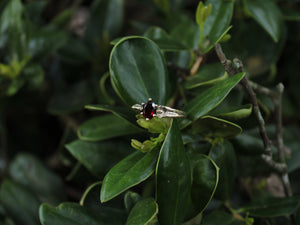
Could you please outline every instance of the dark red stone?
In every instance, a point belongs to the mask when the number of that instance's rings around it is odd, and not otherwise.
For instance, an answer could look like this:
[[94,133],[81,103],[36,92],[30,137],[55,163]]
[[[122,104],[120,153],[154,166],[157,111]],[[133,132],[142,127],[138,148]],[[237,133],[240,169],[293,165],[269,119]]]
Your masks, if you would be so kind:
[[154,114],[156,114],[156,112],[155,103],[150,100],[143,106],[143,116],[147,119],[152,119]]

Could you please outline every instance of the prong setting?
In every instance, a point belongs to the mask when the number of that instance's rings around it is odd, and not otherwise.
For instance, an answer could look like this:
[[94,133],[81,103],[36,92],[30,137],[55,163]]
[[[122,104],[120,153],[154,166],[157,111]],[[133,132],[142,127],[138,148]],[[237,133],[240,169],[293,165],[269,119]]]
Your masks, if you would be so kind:
[[185,115],[186,114],[182,111],[165,106],[155,104],[152,100],[152,98],[149,98],[147,103],[136,104],[131,107],[134,109],[136,109],[140,111],[140,114],[144,116],[147,121],[151,120],[154,117],[162,118],[166,117],[171,118],[184,117]]

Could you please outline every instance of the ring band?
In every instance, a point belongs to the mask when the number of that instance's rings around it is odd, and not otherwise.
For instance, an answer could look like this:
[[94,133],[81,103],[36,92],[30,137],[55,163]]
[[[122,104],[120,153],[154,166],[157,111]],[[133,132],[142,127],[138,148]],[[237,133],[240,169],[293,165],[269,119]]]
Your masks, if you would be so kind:
[[146,118],[144,119],[149,120],[153,118],[154,117],[163,118],[167,117],[171,118],[184,117],[185,115],[186,114],[182,111],[165,106],[155,104],[152,100],[150,97],[147,103],[136,104],[132,106],[132,108],[140,111],[140,115],[141,114]]

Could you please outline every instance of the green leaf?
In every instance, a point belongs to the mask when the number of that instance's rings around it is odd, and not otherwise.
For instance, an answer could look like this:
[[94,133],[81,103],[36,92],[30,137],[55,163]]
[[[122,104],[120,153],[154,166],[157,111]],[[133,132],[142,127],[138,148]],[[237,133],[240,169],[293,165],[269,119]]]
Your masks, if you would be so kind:
[[212,6],[211,4],[207,5],[204,5],[202,1],[200,1],[197,7],[196,14],[196,20],[197,24],[201,27],[203,27],[206,20],[208,16],[209,16],[211,12]]
[[71,154],[93,174],[99,177],[103,177],[108,171],[111,167],[117,163],[123,158],[129,154],[132,150],[128,144],[123,142],[117,141],[92,142],[76,140],[66,145],[66,147]]
[[200,36],[200,29],[198,25],[193,21],[188,18],[185,18],[177,24],[174,29],[171,30],[170,35],[171,39],[179,42],[188,49],[191,50],[197,49],[198,47]]
[[193,123],[191,130],[191,133],[196,134],[201,134],[206,137],[213,138],[211,137],[217,138],[230,138],[235,136],[241,133],[242,132],[242,128],[236,124],[216,117],[210,116],[205,116]]
[[103,181],[103,184],[101,189],[100,198],[101,202],[105,202],[113,198],[129,188],[136,185],[145,180],[153,173],[156,161],[157,153],[157,149],[153,149],[153,150],[145,154],[137,151],[133,153],[121,161],[110,170],[106,175]]
[[187,158],[182,139],[176,120],[173,120],[165,140],[161,148],[156,169],[156,177],[157,181],[156,188],[157,201],[159,206],[159,213],[158,218],[160,224],[168,225],[170,224],[174,225],[182,223],[185,216],[191,189],[191,170],[188,158]]
[[232,107],[228,109],[223,109],[222,107],[218,108],[217,108],[211,112],[210,113],[210,114],[215,115],[224,119],[235,120],[237,120],[245,118],[251,115],[252,111],[252,104],[247,104],[245,105]]
[[[59,29],[63,29],[68,27],[69,25],[71,30],[73,28],[74,29],[73,27],[71,28],[72,25],[70,25],[71,21],[71,19],[75,17],[74,15],[75,13],[75,9],[71,7],[70,8],[66,8],[53,17],[50,23],[50,26]],[[76,34],[76,31],[75,32]]]
[[151,222],[158,212],[158,206],[156,202],[155,202],[153,198],[146,198],[136,203],[136,204],[131,211],[129,215],[127,220],[126,225],[145,225],[149,224],[150,220]]
[[152,0],[155,4],[165,15],[169,15],[171,9],[170,6],[171,2],[170,4],[170,0]]
[[300,203],[300,197],[298,196],[292,196],[294,197],[276,198],[268,198],[256,200],[256,202],[253,202],[247,205],[242,208],[241,209],[242,212],[249,213],[249,215],[259,217],[270,217],[287,216],[295,212]]
[[188,77],[188,78],[185,83],[184,86],[186,89],[190,89],[206,85],[212,85],[227,78],[229,76],[228,75],[224,70],[223,66],[219,63],[213,63],[211,64],[206,64],[202,66],[201,64],[201,66],[197,73],[193,76]]
[[82,40],[74,38],[75,37],[68,37],[65,43],[58,50],[58,54],[61,59],[67,62],[72,63],[78,65],[83,64],[87,62],[92,60],[92,57],[90,52],[86,45]]
[[44,79],[44,70],[42,66],[40,64],[36,63],[32,63],[28,65],[27,65],[22,72],[24,79],[26,79],[28,85],[28,89],[31,90],[38,90],[42,86]]
[[90,103],[93,99],[93,94],[91,89],[87,81],[81,81],[76,83],[71,85],[72,86],[67,85],[59,91],[55,93],[48,105],[48,111],[52,114],[57,115],[66,114],[78,111],[82,109],[86,104]]
[[121,118],[123,118],[134,124],[136,124],[136,117],[135,115],[137,114],[135,110],[130,109],[127,107],[119,107],[108,105],[86,105],[85,108],[91,110],[96,110],[108,112],[112,112],[115,115]]
[[193,181],[191,193],[192,202],[198,214],[204,211],[207,206],[211,200],[214,194],[218,184],[219,178],[219,168],[212,159],[207,156],[202,154],[197,153],[189,155],[189,156],[193,170]]
[[104,115],[92,118],[93,119],[88,120],[81,125],[78,130],[78,135],[81,140],[92,141],[97,141],[109,139],[114,137],[123,136],[131,134],[140,132],[142,130],[137,127],[133,125],[129,122],[114,115],[108,114],[110,115]]
[[138,193],[130,191],[127,191],[124,196],[124,204],[127,211],[130,212],[131,210],[137,202],[141,200],[141,196]]
[[40,30],[32,35],[29,42],[29,53],[35,58],[41,60],[40,58],[43,58],[53,53],[61,47],[67,42],[67,35],[65,32],[54,29],[50,29],[46,27],[46,28]]
[[126,221],[128,214],[123,208],[122,201],[122,197],[124,196],[121,196],[114,201],[110,203],[104,204],[99,203],[99,190],[101,186],[102,182],[103,181],[99,181],[95,183],[94,183],[87,188],[82,197],[79,204],[85,207],[92,213],[100,217],[104,224],[109,225],[124,225]]
[[243,221],[239,221],[232,215],[223,211],[215,211],[211,213],[208,216],[204,217],[203,221],[203,225],[214,225],[218,224],[227,225],[245,225],[245,222]]
[[43,165],[41,161],[40,161],[35,157],[29,154],[21,153],[16,156],[16,157],[11,163],[9,167],[9,174],[16,182],[20,183],[30,189],[38,195],[39,199],[43,202],[47,202],[52,204],[56,204],[62,201],[66,198],[64,191],[63,182],[61,178]]
[[0,193],[0,200],[7,214],[18,224],[26,224],[37,225],[39,224],[38,215],[38,210],[40,202],[33,192],[32,192],[23,186],[19,184],[9,180],[4,180],[2,183]]
[[187,48],[178,41],[177,40],[173,40],[164,30],[158,27],[151,27],[145,32],[144,36],[154,41],[159,47],[162,51],[176,51],[187,50]]
[[207,18],[204,27],[204,35],[209,41],[209,45],[205,48],[204,52],[206,53],[207,52],[212,48],[213,44],[218,42],[224,35],[224,33],[227,33],[230,23],[232,18],[234,5],[234,1],[233,1],[206,0],[206,5],[210,4],[212,5],[212,9],[210,14]]
[[165,61],[161,52],[157,45],[150,40],[142,37],[127,37],[118,42],[113,49],[110,56],[110,71],[112,83],[116,92],[125,103],[129,105],[144,102],[151,98],[158,104],[165,105],[169,91],[167,71]]
[[72,203],[66,202],[61,204],[57,207],[53,207],[47,204],[42,204],[40,207],[39,212],[40,220],[43,225],[87,225],[85,224],[94,225],[104,225],[104,224],[99,217],[94,214],[90,212],[84,207],[83,207],[76,203]]
[[140,126],[148,130],[149,132],[154,133],[161,133],[166,134],[170,125],[170,120],[167,118],[159,118],[155,117],[150,120],[146,120],[141,114],[141,116],[137,116],[138,119],[137,122],[139,125]]
[[161,133],[160,135],[154,138],[155,137],[150,137],[150,140],[145,140],[142,144],[140,141],[133,139],[131,139],[131,146],[136,149],[142,152],[148,152],[160,145],[161,145],[161,142],[163,142],[165,137],[165,135]]
[[[184,110],[187,114],[187,117],[193,121],[194,121],[201,117],[217,106],[224,99],[235,85],[239,83],[240,80],[244,77],[245,73],[239,73],[235,75],[219,82],[215,85],[207,90],[206,90],[196,97],[190,101],[184,109]],[[183,120],[181,124],[183,128],[184,127],[185,127],[191,123],[191,121],[185,121]]]
[[230,197],[233,187],[235,178],[237,174],[236,172],[237,170],[237,162],[234,150],[232,144],[228,141],[224,140],[226,141],[215,143],[213,146],[210,150],[209,156],[214,160],[216,164],[220,169],[220,177],[218,186],[216,192],[216,197],[222,200],[228,200]]
[[93,2],[91,8],[91,12],[90,16],[85,33],[85,37],[91,46],[92,48],[94,44],[96,44],[103,39],[104,33],[108,33],[111,40],[116,37],[120,31],[123,21],[124,9],[123,11],[124,4],[123,0],[97,0]]
[[263,29],[271,36],[274,41],[274,42],[278,42],[280,38],[283,25],[283,18],[279,8],[273,0],[267,0],[263,1],[257,0],[244,0],[246,8],[250,13],[250,14]]
[[43,0],[39,1],[27,2],[25,6],[25,9],[29,17],[30,21],[31,21],[37,24],[41,21],[41,15],[42,13],[45,9],[47,5],[47,0]]
[[8,49],[7,53],[9,60],[20,61],[27,55],[28,39],[28,33],[26,27],[25,21],[28,22],[23,18],[24,8],[22,2],[19,0],[10,0],[6,5],[4,9],[0,18],[0,43]]

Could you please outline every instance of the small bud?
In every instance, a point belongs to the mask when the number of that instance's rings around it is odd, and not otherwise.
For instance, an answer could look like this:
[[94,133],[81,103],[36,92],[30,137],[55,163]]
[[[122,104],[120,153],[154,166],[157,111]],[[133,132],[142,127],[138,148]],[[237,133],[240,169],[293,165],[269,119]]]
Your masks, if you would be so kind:
[[212,7],[212,5],[210,4],[206,6],[204,5],[202,1],[200,1],[197,8],[196,15],[196,20],[197,24],[201,27],[203,27],[205,22],[207,18],[211,13]]

